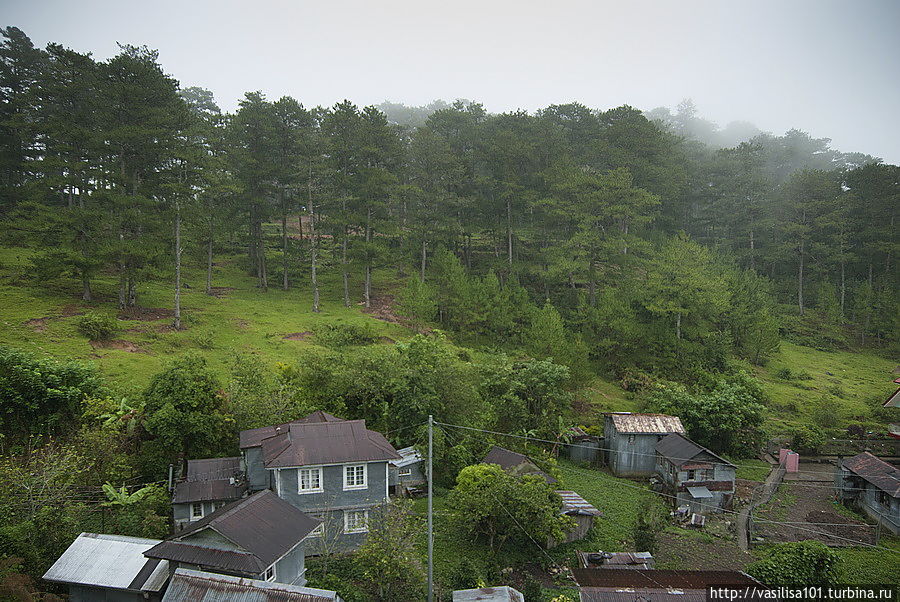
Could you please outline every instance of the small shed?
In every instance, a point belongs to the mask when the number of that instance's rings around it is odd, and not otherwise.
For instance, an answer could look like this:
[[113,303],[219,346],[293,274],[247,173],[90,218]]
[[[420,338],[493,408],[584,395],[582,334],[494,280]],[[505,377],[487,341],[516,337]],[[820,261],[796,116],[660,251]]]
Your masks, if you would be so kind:
[[595,435],[588,434],[584,429],[576,426],[568,430],[571,437],[570,442],[566,447],[568,457],[571,461],[594,463],[600,461],[600,449],[602,446],[602,438]]
[[169,578],[169,565],[165,560],[151,559],[144,556],[144,552],[159,544],[159,540],[105,534],[81,533],[43,576],[43,580],[68,585],[70,602],[98,602],[112,600],[127,602],[160,601],[161,591]]
[[508,586],[497,586],[495,587],[489,587],[473,589],[459,590],[454,591],[452,595],[452,602],[524,602],[524,595],[517,590]]
[[488,464],[497,464],[505,471],[515,476],[522,476],[527,474],[540,476],[546,480],[550,484],[557,483],[556,479],[542,471],[525,455],[498,446],[494,446],[483,459],[481,463]]
[[575,520],[576,524],[575,528],[567,534],[566,538],[560,542],[552,540],[548,541],[548,547],[554,547],[562,543],[567,543],[583,539],[593,525],[595,518],[602,516],[601,512],[574,491],[560,490],[555,491],[562,498],[562,507],[559,513],[569,516]]
[[607,449],[607,465],[616,476],[649,477],[654,473],[656,464],[656,444],[666,436],[673,433],[684,434],[685,430],[679,418],[661,414],[643,414],[624,412],[606,413],[605,428],[605,445]]
[[162,602],[203,601],[208,602],[342,602],[341,597],[334,591],[238,577],[180,568],[175,571]]
[[401,457],[390,462],[390,486],[394,495],[403,495],[413,488],[420,487],[427,482],[423,457],[413,445],[396,451]]

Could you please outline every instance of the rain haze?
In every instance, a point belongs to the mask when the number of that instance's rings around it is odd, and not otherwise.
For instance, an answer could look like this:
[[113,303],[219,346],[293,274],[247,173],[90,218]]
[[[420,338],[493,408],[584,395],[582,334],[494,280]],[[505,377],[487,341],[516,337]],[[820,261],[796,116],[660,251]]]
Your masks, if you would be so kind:
[[893,0],[859,2],[811,1],[697,2],[418,2],[229,2],[217,1],[134,3],[121,2],[4,2],[2,21],[25,31],[39,47],[53,40],[103,60],[117,53],[116,41],[159,49],[162,66],[184,85],[210,88],[224,110],[234,110],[245,91],[260,90],[273,99],[289,94],[308,106],[329,105],[346,98],[361,106],[388,100],[421,106],[435,99],[467,98],[483,103],[487,111],[534,110],[551,104],[576,101],[601,110],[626,103],[645,110],[660,106],[674,107],[684,98],[692,98],[700,115],[721,125],[742,119],[776,135],[797,127],[816,137],[829,137],[837,150],[866,152],[892,163],[900,162],[896,109],[900,104],[900,3]]

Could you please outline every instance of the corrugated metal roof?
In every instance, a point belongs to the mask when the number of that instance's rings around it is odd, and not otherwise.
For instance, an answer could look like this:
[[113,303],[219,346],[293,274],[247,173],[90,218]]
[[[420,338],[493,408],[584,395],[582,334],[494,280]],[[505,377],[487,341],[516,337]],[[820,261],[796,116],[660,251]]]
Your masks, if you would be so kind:
[[400,460],[395,460],[391,462],[392,465],[398,467],[402,467],[419,462],[423,460],[422,456],[414,446],[410,446],[396,451],[400,456]]
[[[168,577],[168,563],[148,560],[143,553],[158,544],[159,540],[104,534],[82,533],[78,537],[43,576],[45,580],[56,582],[120,589],[130,589],[150,591],[159,591],[166,579],[159,576]],[[153,563],[152,569],[144,570],[148,563]]]
[[335,591],[317,589],[279,583],[262,581],[178,568],[174,574],[162,602],[339,602],[341,599]]
[[686,433],[679,417],[660,414],[614,413],[606,414],[612,421],[614,427],[619,433],[636,434]]
[[306,423],[291,423],[287,432],[261,441],[265,466],[269,468],[278,468],[363,461],[395,460],[401,457],[382,434],[366,428],[364,420]]
[[226,501],[235,500],[241,497],[247,489],[247,484],[233,484],[228,480],[208,480],[204,481],[182,481],[175,485],[172,503],[187,503],[205,501]]
[[490,464],[497,464],[505,471],[518,476],[526,474],[533,474],[541,476],[549,483],[556,483],[557,480],[539,469],[527,456],[498,446],[493,446],[492,448],[484,458],[481,463]]
[[868,452],[864,452],[842,462],[844,467],[887,493],[892,497],[900,497],[900,470]]
[[[320,521],[305,514],[269,490],[263,490],[249,497],[231,503],[217,510],[146,552],[147,556],[192,562],[206,566],[234,567],[249,572],[259,572],[259,567],[265,568],[292,549],[319,525]],[[205,528],[211,528],[257,560],[252,561],[242,553],[214,549],[192,543],[190,537]],[[188,561],[186,555],[196,560]]]
[[706,602],[706,589],[696,590],[684,590],[675,588],[667,589],[655,588],[657,589],[645,588],[637,590],[630,588],[581,587],[579,591],[581,602]]
[[705,499],[712,498],[713,495],[707,487],[703,486],[698,486],[694,487],[687,487],[688,492],[692,498],[697,499]]
[[213,458],[188,460],[186,479],[190,481],[221,480],[227,480],[240,474],[240,457],[225,457],[223,458]]
[[741,571],[713,570],[677,570],[655,569],[642,570],[613,568],[574,568],[573,573],[576,582],[583,587],[648,589],[669,588],[704,590],[709,585],[754,585],[760,583]]
[[524,596],[517,590],[508,586],[498,586],[494,587],[489,587],[473,589],[457,590],[452,593],[452,602],[524,602]]
[[675,466],[681,466],[694,459],[700,454],[705,453],[713,457],[717,463],[724,464],[733,467],[735,465],[708,449],[692,441],[683,435],[677,433],[673,433],[668,435],[658,442],[655,448],[658,453],[672,462]]
[[590,516],[602,516],[601,512],[585,500],[579,495],[573,491],[557,490],[556,493],[562,498],[564,514],[576,514]]
[[261,445],[262,441],[272,436],[286,431],[291,424],[298,424],[328,422],[343,422],[344,420],[320,410],[318,410],[306,416],[297,420],[282,424],[246,430],[240,432],[240,448],[244,449]]
[[900,387],[883,403],[883,407],[900,407]]

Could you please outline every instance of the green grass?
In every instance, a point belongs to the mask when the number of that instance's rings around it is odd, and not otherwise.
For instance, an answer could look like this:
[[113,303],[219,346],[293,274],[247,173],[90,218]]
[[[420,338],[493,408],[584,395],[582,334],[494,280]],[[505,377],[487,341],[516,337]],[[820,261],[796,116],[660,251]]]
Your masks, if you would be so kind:
[[[201,266],[186,266],[184,280],[190,287],[182,291],[183,331],[172,331],[170,317],[149,321],[119,320],[119,331],[114,338],[132,343],[142,352],[103,348],[94,349],[88,340],[76,330],[77,316],[63,314],[97,310],[115,315],[116,284],[111,275],[98,278],[93,287],[99,302],[87,303],[81,302],[78,282],[65,279],[48,282],[29,280],[30,252],[20,248],[2,248],[0,252],[0,343],[61,358],[90,360],[96,363],[103,374],[125,394],[142,390],[169,357],[194,349],[205,356],[214,370],[224,376],[234,355],[241,352],[254,352],[269,362],[289,362],[313,343],[308,340],[284,340],[286,334],[307,332],[321,324],[370,323],[378,335],[395,340],[409,338],[413,333],[404,327],[376,319],[362,312],[360,306],[342,307],[338,272],[323,275],[321,287],[321,313],[311,311],[311,294],[307,277],[300,278],[292,290],[285,292],[274,286],[265,294],[255,287],[255,279],[242,271],[238,257],[219,258],[214,269],[213,286],[230,288],[219,298],[204,294],[205,272]],[[170,282],[155,280],[140,284],[137,303],[142,307],[172,309],[173,294]],[[376,282],[391,282],[392,273],[377,273]],[[359,278],[352,280],[353,295],[361,297]],[[27,322],[47,317],[41,331]]]
[[[762,383],[771,400],[770,429],[775,432],[787,432],[792,426],[802,423],[818,424],[827,428],[822,419],[833,420],[835,427],[845,427],[848,422],[855,420],[872,420],[872,410],[895,389],[892,371],[898,363],[870,352],[821,351],[784,341],[765,367],[755,368],[755,373]],[[779,371],[789,369],[794,378],[787,380],[779,376]]]
[[879,545],[895,551],[894,553],[872,548],[841,548],[836,550],[842,561],[843,582],[854,584],[869,584],[874,585],[883,584],[900,585],[900,537],[887,536],[882,538]]
[[771,466],[766,462],[756,459],[743,459],[727,458],[737,466],[736,473],[736,478],[760,482],[764,482],[770,472]]

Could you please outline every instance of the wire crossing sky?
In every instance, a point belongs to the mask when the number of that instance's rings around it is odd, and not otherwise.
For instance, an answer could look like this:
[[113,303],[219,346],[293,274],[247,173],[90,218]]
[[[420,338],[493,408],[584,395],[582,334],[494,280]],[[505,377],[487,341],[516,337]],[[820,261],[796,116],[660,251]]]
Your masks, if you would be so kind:
[[245,91],[260,90],[273,99],[289,94],[308,106],[327,106],[346,98],[361,106],[388,100],[421,106],[435,99],[466,98],[482,102],[491,113],[520,109],[532,111],[550,104],[577,101],[594,108],[606,109],[626,103],[642,109],[675,105],[684,98],[693,98],[700,115],[721,125],[743,119],[778,135],[795,126],[817,137],[829,137],[837,150],[865,152],[900,164],[900,129],[895,118],[900,102],[900,4],[895,0],[605,1],[460,0],[451,3],[423,0],[339,1],[335,2],[195,0],[144,3],[97,0],[0,0],[0,24],[20,27],[40,47],[52,40],[103,60],[117,53],[116,41],[159,49],[162,66],[184,85],[211,89],[224,110],[233,110]]

